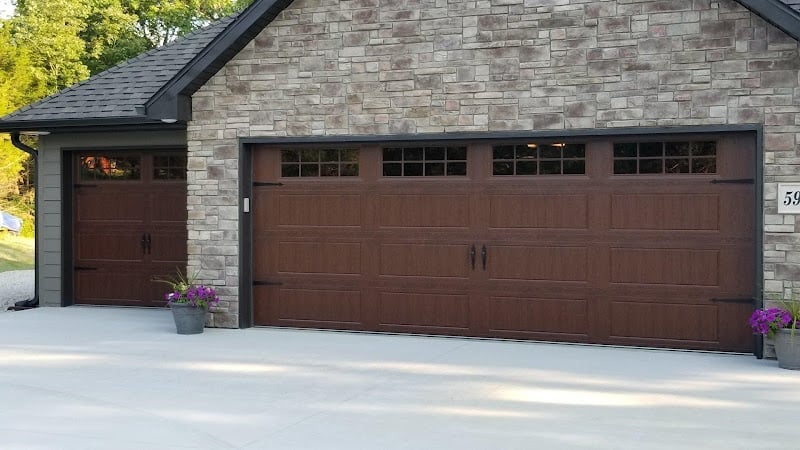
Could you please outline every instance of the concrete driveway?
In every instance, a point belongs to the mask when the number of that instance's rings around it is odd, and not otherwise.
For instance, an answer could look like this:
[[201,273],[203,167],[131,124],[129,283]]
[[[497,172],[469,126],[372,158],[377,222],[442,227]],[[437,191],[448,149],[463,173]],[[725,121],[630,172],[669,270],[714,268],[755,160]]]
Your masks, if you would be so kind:
[[0,447],[6,449],[417,449],[726,448],[790,448],[797,442],[800,413],[800,372],[779,369],[775,361],[757,360],[752,356],[442,338],[267,329],[228,330],[208,329],[203,335],[177,336],[168,310],[74,307],[41,309],[0,315]]

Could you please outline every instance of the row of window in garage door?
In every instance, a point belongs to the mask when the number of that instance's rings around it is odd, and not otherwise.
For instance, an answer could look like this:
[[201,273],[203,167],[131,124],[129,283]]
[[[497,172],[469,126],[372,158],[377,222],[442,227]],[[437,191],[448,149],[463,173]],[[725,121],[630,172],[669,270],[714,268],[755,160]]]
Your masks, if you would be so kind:
[[[638,174],[715,174],[717,169],[716,162],[717,150],[715,141],[675,141],[671,142],[639,142],[615,143],[613,147],[613,173],[617,175]],[[492,145],[491,171],[493,176],[566,175],[581,175],[586,173],[587,155],[586,145],[581,143],[526,143]],[[466,176],[468,172],[467,146],[395,146],[382,148],[381,172],[384,177],[424,176]],[[359,175],[359,150],[348,148],[298,148],[281,150],[281,176],[286,178],[303,177],[346,177]]]

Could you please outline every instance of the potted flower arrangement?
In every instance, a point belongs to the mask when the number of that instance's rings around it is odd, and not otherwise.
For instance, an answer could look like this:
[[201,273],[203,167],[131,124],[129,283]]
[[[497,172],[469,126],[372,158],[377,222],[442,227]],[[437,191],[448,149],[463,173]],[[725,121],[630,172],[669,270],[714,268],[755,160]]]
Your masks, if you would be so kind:
[[167,304],[171,309],[178,334],[195,334],[202,333],[204,329],[206,313],[210,308],[218,305],[219,299],[215,290],[211,287],[195,283],[197,273],[191,277],[185,277],[179,270],[175,277],[166,279],[154,279],[170,286],[170,290],[166,295]]
[[780,301],[780,307],[761,309],[754,311],[749,321],[750,326],[755,334],[760,334],[774,339],[776,354],[780,368],[795,370],[800,370],[800,337],[794,338],[800,319],[800,301]]

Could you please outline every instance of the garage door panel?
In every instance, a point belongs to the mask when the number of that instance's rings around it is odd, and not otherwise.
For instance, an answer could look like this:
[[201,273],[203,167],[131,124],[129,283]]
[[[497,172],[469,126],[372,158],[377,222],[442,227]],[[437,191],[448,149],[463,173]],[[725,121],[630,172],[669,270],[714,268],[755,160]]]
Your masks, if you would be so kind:
[[277,247],[278,272],[283,273],[343,274],[361,274],[363,269],[361,262],[361,244],[357,242],[340,242],[330,243],[308,242],[278,242]]
[[611,337],[679,340],[694,341],[719,342],[719,325],[718,308],[715,304],[672,304],[630,301],[615,301],[610,301],[611,315]]
[[253,194],[251,211],[253,224],[254,235],[257,235],[275,227],[278,217],[274,212],[278,211],[276,197],[270,192],[276,188],[254,187]]
[[495,245],[490,245],[487,254],[487,267],[489,279],[494,280],[508,279],[513,280],[587,281],[587,249],[582,247],[541,246],[523,245],[514,246]]
[[253,243],[253,247],[254,247],[252,256],[253,260],[253,267],[252,267],[254,279],[262,279],[276,272],[276,262],[274,254],[275,251],[272,243],[270,239],[260,238],[254,238]]
[[[175,232],[155,232],[151,233],[150,240],[149,255],[153,263],[165,263],[171,265],[173,273],[175,268],[186,262],[175,257],[186,252],[187,231],[183,230]],[[234,249],[220,250],[220,253],[234,252]]]
[[378,213],[378,227],[419,227],[442,228],[469,228],[470,222],[469,195],[437,195],[433,194],[423,195],[390,195],[384,194],[379,196],[377,203]]
[[470,328],[470,309],[469,296],[465,294],[459,294],[388,292],[381,292],[379,299],[378,316],[379,324],[383,326],[400,327],[428,327],[434,329],[457,329],[466,330]]
[[588,195],[552,195],[489,195],[490,228],[525,228],[529,229],[544,228],[579,229],[588,229]]
[[88,263],[93,261],[120,262],[141,262],[145,256],[141,242],[142,234],[137,231],[127,231],[119,230],[115,232],[110,230],[104,231],[87,229],[76,235],[74,247],[75,255],[78,260]]
[[[752,208],[743,208],[742,205],[751,205],[755,203],[754,194],[751,189],[746,190],[740,189],[736,189],[722,196],[721,201],[721,215],[724,219],[720,223],[721,231],[727,236],[735,236],[747,241],[751,241],[755,228],[755,217],[752,212]],[[747,257],[752,260],[752,254]]]
[[466,243],[462,245],[440,245],[432,244],[386,244],[380,245],[380,275],[386,276],[467,278],[469,274],[469,245]]
[[283,321],[305,321],[339,323],[360,324],[362,320],[361,292],[357,290],[290,289],[281,288],[277,290],[277,319]]
[[696,193],[676,194],[657,194],[618,194],[612,196],[611,207],[612,228],[622,230],[705,230],[710,231],[719,230],[720,220],[720,200],[719,195],[713,194],[704,195]]
[[128,226],[145,222],[142,212],[147,206],[146,195],[137,193],[131,189],[131,192],[116,192],[112,190],[105,190],[101,192],[91,192],[91,188],[80,188],[76,202],[76,221],[81,224],[121,223]]
[[186,193],[185,189],[177,189],[173,187],[168,190],[163,190],[156,186],[155,188],[159,194],[150,196],[149,195],[148,204],[152,217],[151,222],[157,226],[172,226],[185,230],[187,214],[186,207]]
[[75,272],[74,285],[76,296],[76,303],[81,304],[106,305],[144,306],[165,306],[166,302],[164,298],[164,285],[151,281],[152,274],[126,266],[111,267],[102,268],[98,270],[79,270]]
[[490,331],[559,334],[568,334],[584,336],[588,336],[588,302],[584,299],[575,298],[511,297],[493,296],[489,298],[487,309],[488,313],[487,324]]
[[273,212],[279,219],[279,226],[286,227],[301,226],[324,227],[360,227],[362,222],[361,195],[356,194],[323,195],[315,193],[308,194],[278,195],[278,211]]
[[620,283],[676,285],[719,286],[719,250],[705,250],[662,248],[612,248],[610,252],[611,258],[611,283]]
[[752,257],[754,250],[752,246],[725,247],[721,249],[720,280],[720,285],[725,291],[737,293],[739,297],[745,297],[749,296],[754,282],[755,262]]

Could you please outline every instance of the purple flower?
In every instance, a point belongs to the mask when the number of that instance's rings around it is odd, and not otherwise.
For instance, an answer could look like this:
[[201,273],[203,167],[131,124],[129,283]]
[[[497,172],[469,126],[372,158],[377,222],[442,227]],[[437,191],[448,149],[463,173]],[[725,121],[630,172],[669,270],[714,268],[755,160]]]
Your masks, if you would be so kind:
[[203,285],[186,285],[177,290],[166,295],[168,303],[187,303],[194,307],[207,308],[217,306],[219,302],[219,298],[213,288]]
[[792,317],[789,312],[779,308],[770,308],[768,309],[759,309],[753,312],[749,320],[749,324],[753,330],[754,334],[759,334],[771,337],[780,329],[784,328],[792,321]]

